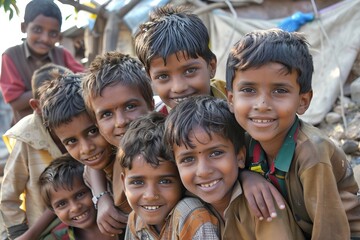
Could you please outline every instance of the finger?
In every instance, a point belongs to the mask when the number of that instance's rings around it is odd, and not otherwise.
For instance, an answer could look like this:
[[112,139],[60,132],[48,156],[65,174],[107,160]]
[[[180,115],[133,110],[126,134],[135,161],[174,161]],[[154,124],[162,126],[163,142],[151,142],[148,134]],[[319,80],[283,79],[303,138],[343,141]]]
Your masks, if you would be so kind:
[[269,212],[263,195],[264,193],[264,191],[268,191],[268,189],[266,188],[262,188],[259,192],[258,194],[254,194],[254,197],[257,207],[259,210],[261,214],[261,215],[264,219],[268,219],[271,218]]
[[119,211],[115,211],[111,213],[111,217],[118,222],[123,223],[126,225],[128,220],[128,214],[123,213],[122,211],[118,210]]
[[[269,218],[273,218],[277,217],[277,213],[273,196],[273,193],[276,193],[277,191],[275,187],[268,185],[269,188],[265,187],[266,188],[262,191],[264,202],[265,202],[265,206],[269,215],[268,218],[268,220],[270,220]],[[273,189],[274,187],[274,191],[272,191]]]
[[123,228],[117,228],[110,224],[104,223],[106,224],[102,223],[104,224],[99,225],[99,228],[102,233],[107,235],[111,236],[115,234],[122,234],[124,230]]
[[273,186],[274,187],[270,188],[271,193],[273,197],[274,198],[277,205],[280,209],[285,209],[286,204],[284,199],[280,192]]
[[261,221],[265,218],[262,215],[261,211],[259,209],[257,204],[256,203],[255,198],[251,196],[250,198],[250,196],[245,198],[248,200],[248,204],[251,210],[256,217]]

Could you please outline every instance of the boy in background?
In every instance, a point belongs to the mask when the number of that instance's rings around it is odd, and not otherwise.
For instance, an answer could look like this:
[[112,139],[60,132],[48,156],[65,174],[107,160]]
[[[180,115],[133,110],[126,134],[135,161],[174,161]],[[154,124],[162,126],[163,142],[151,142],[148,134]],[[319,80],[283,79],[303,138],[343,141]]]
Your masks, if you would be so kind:
[[[313,69],[312,57],[309,51],[307,42],[302,34],[286,32],[279,29],[250,32],[234,45],[229,54],[226,75],[228,95],[228,102],[230,109],[235,115],[237,122],[249,133],[249,142],[246,167],[251,170],[259,173],[276,186],[288,203],[293,213],[295,219],[307,238],[316,239],[350,239],[350,237],[359,237],[360,231],[360,203],[358,194],[359,188],[354,178],[352,169],[343,151],[338,147],[326,136],[316,128],[302,121],[297,117],[306,111],[310,104],[313,94],[311,84]],[[247,177],[241,177],[242,182],[245,187]],[[252,181],[247,184],[256,184]]]
[[41,200],[37,183],[39,177],[41,173],[50,163],[55,158],[59,156],[66,151],[57,137],[46,129],[43,124],[42,118],[39,89],[41,85],[61,74],[70,72],[68,69],[54,64],[47,64],[34,72],[32,80],[32,95],[34,98],[30,99],[29,104],[33,108],[33,113],[25,117],[6,132],[3,138],[9,150],[10,154],[5,166],[1,187],[0,204],[0,211],[8,237],[12,239],[21,235],[31,226],[34,224],[46,208]]
[[[82,80],[82,86],[85,103],[90,115],[96,123],[102,136],[116,149],[119,145],[121,140],[127,129],[130,122],[142,115],[154,110],[153,94],[149,79],[140,62],[136,59],[118,52],[109,52],[102,55],[97,56],[91,64],[87,73]],[[127,218],[127,214],[131,211],[123,191],[123,186],[120,180],[121,169],[119,163],[115,163],[112,172],[112,176],[104,176],[102,172],[88,171],[89,177],[94,194],[101,197],[96,201],[98,205],[98,222],[100,229],[103,233],[114,234],[121,232],[120,228],[126,228],[126,222],[119,222],[120,219]],[[114,199],[109,194],[101,195],[107,190],[105,182],[106,177],[111,179]],[[123,213],[120,215],[113,215],[119,211],[111,210],[119,208]]]
[[217,61],[215,54],[209,49],[209,35],[206,27],[200,18],[197,15],[190,13],[186,8],[167,5],[163,7],[155,9],[150,15],[149,21],[141,24],[135,37],[135,51],[140,61],[144,64],[146,71],[150,77],[154,91],[160,98],[162,102],[156,105],[156,111],[162,112],[166,115],[169,110],[183,100],[195,95],[210,95],[219,98],[226,99],[225,81],[211,79],[215,76]]
[[0,81],[1,92],[6,103],[10,104],[13,111],[14,117],[13,123],[15,123],[25,116],[32,113],[32,109],[29,105],[29,101],[32,97],[31,78],[34,71],[47,63],[51,62],[68,68],[74,72],[81,72],[84,70],[83,66],[74,59],[70,52],[63,48],[54,45],[60,40],[60,33],[62,21],[62,16],[59,8],[53,0],[33,0],[26,5],[24,17],[24,21],[21,25],[21,31],[27,34],[26,40],[20,45],[14,46],[6,50],[2,56],[2,61]]
[[221,224],[221,239],[233,239],[236,235],[236,239],[267,239],[271,236],[276,236],[277,239],[303,239],[302,233],[288,208],[283,211],[277,210],[278,217],[269,222],[259,220],[251,211],[247,201],[242,193],[242,189],[238,178],[239,168],[244,168],[245,160],[244,130],[238,125],[235,118],[228,108],[226,101],[209,96],[198,96],[180,103],[169,113],[165,125],[165,142],[171,146],[181,179],[186,189],[209,205],[217,216]]
[[66,236],[66,239],[77,240],[99,239],[103,240],[118,239],[114,236],[110,237],[102,234],[99,229],[96,223],[96,210],[92,202],[92,196],[91,191],[85,184],[83,178],[84,165],[67,154],[55,159],[42,173],[39,179],[40,193],[43,200],[49,209],[53,211],[64,224],[53,230],[50,236],[46,238],[47,240],[54,239],[65,239],[62,237]]
[[183,188],[176,165],[172,157],[172,153],[167,149],[167,145],[163,143],[165,117],[162,113],[152,112],[133,121],[130,125],[122,140],[117,157],[118,158],[123,170],[121,177],[124,186],[124,190],[129,203],[133,210],[129,216],[126,235],[125,239],[219,239],[218,234],[218,222],[215,216],[210,213],[199,199],[195,198],[183,198]]

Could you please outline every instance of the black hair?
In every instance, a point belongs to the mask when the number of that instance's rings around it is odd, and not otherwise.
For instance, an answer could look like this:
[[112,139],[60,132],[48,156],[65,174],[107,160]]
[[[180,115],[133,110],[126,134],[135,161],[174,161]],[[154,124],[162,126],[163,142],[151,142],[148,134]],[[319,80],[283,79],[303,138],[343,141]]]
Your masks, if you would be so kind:
[[228,91],[232,91],[232,86],[236,71],[244,71],[250,68],[258,68],[270,62],[274,62],[282,64],[287,72],[297,71],[298,75],[297,81],[300,86],[300,93],[306,93],[312,90],[312,75],[314,70],[312,56],[309,51],[308,45],[309,45],[303,34],[295,32],[289,32],[278,29],[271,29],[267,30],[259,30],[248,33],[244,36],[233,46],[229,54],[226,67],[226,87]]
[[37,16],[42,15],[49,17],[55,18],[59,23],[60,28],[62,24],[62,15],[60,10],[57,4],[52,0],[32,0],[26,5],[24,17],[24,22],[27,24],[33,21]]
[[202,21],[197,15],[190,13],[189,9],[181,6],[173,7],[170,4],[156,9],[150,14],[150,20],[140,25],[138,31],[135,36],[135,51],[139,59],[144,65],[147,72],[149,73],[150,63],[154,57],[161,57],[166,65],[166,58],[172,54],[181,54],[185,55],[189,58],[195,58],[202,57],[207,63],[216,58],[215,54],[210,50],[209,45],[210,40],[207,28]]
[[237,122],[234,115],[231,113],[225,100],[216,98],[211,96],[197,96],[188,99],[181,102],[172,109],[167,117],[165,124],[164,144],[169,144],[170,146],[179,145],[177,146],[184,145],[190,148],[195,148],[190,139],[190,134],[198,127],[202,129],[208,134],[211,140],[212,134],[216,134],[230,140],[233,144],[236,153],[238,153],[244,145],[244,137],[245,135],[244,130]]
[[143,156],[147,163],[151,164],[153,166],[158,166],[161,161],[170,161],[174,162],[172,154],[171,155],[169,151],[167,145],[163,144],[164,128],[165,117],[162,113],[156,112],[152,112],[142,116],[131,122],[129,126],[121,141],[117,157],[122,167],[122,168],[126,168],[131,169],[133,160],[140,154]]
[[48,167],[46,167],[39,177],[40,194],[44,202],[48,208],[52,209],[51,202],[51,192],[55,190],[61,189],[72,190],[74,182],[77,179],[84,183],[83,178],[84,165],[70,156],[69,154],[66,154],[53,160]]
[[66,124],[72,121],[73,118],[83,113],[87,113],[81,90],[81,80],[80,75],[69,74],[61,76],[57,79],[44,83],[39,90],[40,94],[40,103],[42,110],[42,114],[44,125],[48,128],[52,129],[58,127],[63,124]]

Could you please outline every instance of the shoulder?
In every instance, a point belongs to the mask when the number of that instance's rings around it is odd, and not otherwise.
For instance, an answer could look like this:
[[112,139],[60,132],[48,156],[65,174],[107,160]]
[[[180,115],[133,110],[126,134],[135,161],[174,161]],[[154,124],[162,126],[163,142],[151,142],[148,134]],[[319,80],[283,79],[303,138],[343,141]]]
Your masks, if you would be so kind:
[[176,220],[180,222],[180,226],[181,225],[188,221],[192,222],[196,222],[197,220],[195,219],[201,219],[202,222],[211,222],[213,221],[212,217],[213,215],[209,209],[197,198],[191,197],[186,197],[179,201],[179,202],[174,208],[173,215]]
[[10,47],[9,48],[5,50],[3,54],[10,55],[20,50],[21,52],[23,49],[23,47],[22,47],[24,43],[22,44],[21,44]]
[[349,165],[346,159],[346,155],[342,149],[338,146],[328,137],[319,129],[315,127],[310,124],[301,121],[300,129],[297,140],[294,158],[295,163],[299,170],[299,174],[306,170],[312,168],[316,165],[323,165],[323,168],[326,168],[335,173],[337,179],[341,177],[344,173]]
[[297,145],[296,150],[297,154],[303,155],[303,154],[311,156],[313,158],[319,155],[322,156],[329,156],[329,157],[333,155],[335,151],[343,151],[337,146],[336,146],[334,142],[319,129],[305,122],[300,121],[300,129],[297,140]]
[[218,98],[225,99],[227,98],[226,83],[225,81],[217,79],[211,79],[210,82],[211,89],[211,93],[214,97]]

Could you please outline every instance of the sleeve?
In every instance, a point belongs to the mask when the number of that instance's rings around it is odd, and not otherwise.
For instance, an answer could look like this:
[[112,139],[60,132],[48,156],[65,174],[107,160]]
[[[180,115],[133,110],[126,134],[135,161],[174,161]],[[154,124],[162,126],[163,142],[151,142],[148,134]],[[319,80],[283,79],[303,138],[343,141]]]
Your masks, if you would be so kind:
[[341,200],[331,165],[321,162],[305,170],[300,176],[303,187],[305,207],[313,223],[312,239],[350,239],[350,230],[348,221],[344,207]]
[[[184,198],[176,207],[176,211],[174,214],[174,219],[180,219],[179,228],[179,233],[180,239],[204,239],[215,240],[219,239],[219,231],[218,226],[219,224],[217,219],[198,199],[190,198]],[[184,215],[180,218],[179,215]],[[183,223],[181,219],[184,219]]]
[[18,71],[17,70],[15,65],[12,60],[8,55],[4,54],[2,56],[1,74],[0,79],[0,85],[3,96],[6,103],[8,103],[18,98],[21,94],[25,92],[25,86]]
[[29,178],[29,174],[27,160],[27,156],[23,153],[25,152],[26,144],[20,141],[17,141],[7,161],[5,166],[1,189],[0,202],[0,209],[4,224],[7,229],[14,226],[24,224],[26,221],[26,216],[25,211],[21,209],[22,201],[20,198],[21,194],[23,194],[25,190],[27,182]]
[[63,48],[64,52],[64,58],[65,66],[75,73],[84,72],[84,66],[77,61],[76,60],[72,55],[67,49]]

